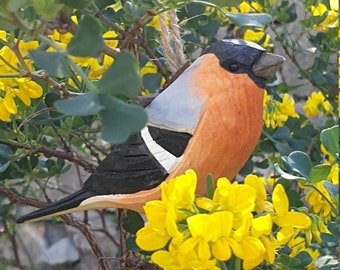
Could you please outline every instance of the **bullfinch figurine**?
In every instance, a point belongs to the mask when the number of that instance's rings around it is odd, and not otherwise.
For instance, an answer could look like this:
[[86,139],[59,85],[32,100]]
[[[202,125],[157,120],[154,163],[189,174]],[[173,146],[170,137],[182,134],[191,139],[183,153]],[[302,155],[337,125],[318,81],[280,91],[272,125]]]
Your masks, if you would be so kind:
[[146,108],[149,123],[138,133],[131,136],[128,141],[115,147],[88,178],[80,190],[43,208],[18,218],[17,223],[31,222],[77,211],[107,208],[125,208],[141,212],[146,201],[160,199],[160,184],[183,173],[188,169],[195,170],[198,178],[197,193],[203,195],[206,191],[206,175],[211,174],[216,178],[223,176],[232,179],[247,161],[255,147],[262,132],[263,90],[267,79],[274,76],[284,61],[284,57],[266,52],[260,45],[242,40],[233,39],[218,41],[212,45],[168,87],[155,98]]

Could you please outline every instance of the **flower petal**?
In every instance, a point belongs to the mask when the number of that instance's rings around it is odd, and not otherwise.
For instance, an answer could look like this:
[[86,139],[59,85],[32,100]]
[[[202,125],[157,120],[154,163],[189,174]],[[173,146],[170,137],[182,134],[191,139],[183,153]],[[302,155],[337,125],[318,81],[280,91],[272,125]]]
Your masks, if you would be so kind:
[[228,241],[228,239],[224,237],[219,237],[214,244],[212,249],[212,253],[216,259],[221,260],[219,261],[224,261],[228,260],[231,256],[231,250]]
[[142,249],[146,251],[151,251],[156,250],[162,248],[167,244],[170,239],[170,236],[166,235],[162,235],[158,233],[150,226],[146,226],[139,230],[136,235],[136,244]]
[[286,215],[282,216],[273,217],[273,221],[280,227],[289,227],[305,229],[309,227],[311,225],[311,221],[309,217],[303,213],[302,213],[291,211],[290,213],[289,211]]
[[281,184],[277,184],[273,191],[272,198],[273,206],[278,216],[283,216],[288,212],[289,204],[288,198],[285,192],[284,188]]

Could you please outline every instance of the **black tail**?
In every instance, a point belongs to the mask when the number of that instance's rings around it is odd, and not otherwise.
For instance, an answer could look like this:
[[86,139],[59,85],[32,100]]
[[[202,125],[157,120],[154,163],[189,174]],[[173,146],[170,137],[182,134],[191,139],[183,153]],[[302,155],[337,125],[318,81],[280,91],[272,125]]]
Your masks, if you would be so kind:
[[70,209],[77,208],[84,200],[94,196],[97,195],[92,192],[81,189],[65,198],[50,204],[45,207],[20,217],[15,221],[18,223],[23,223],[34,219],[41,218],[46,216],[50,216],[54,214],[59,215],[56,213],[64,214],[64,212]]

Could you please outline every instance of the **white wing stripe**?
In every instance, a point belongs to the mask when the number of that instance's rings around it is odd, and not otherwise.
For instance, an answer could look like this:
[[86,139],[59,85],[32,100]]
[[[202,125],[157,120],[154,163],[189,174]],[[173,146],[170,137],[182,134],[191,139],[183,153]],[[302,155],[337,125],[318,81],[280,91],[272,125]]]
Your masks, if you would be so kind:
[[148,127],[146,127],[141,130],[141,135],[145,143],[149,150],[152,154],[165,170],[169,173],[171,173],[179,163],[182,160],[183,156],[177,157],[173,155],[167,151],[162,147],[155,142],[149,132]]

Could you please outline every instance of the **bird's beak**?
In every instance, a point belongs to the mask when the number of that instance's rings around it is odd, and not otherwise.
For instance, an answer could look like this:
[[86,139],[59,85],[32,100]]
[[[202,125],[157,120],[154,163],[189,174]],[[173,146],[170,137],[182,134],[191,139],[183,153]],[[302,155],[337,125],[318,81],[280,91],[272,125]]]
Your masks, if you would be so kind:
[[254,65],[252,69],[254,74],[259,77],[267,79],[275,75],[275,74],[279,69],[285,60],[285,58],[279,55],[270,53],[263,53],[257,60]]

